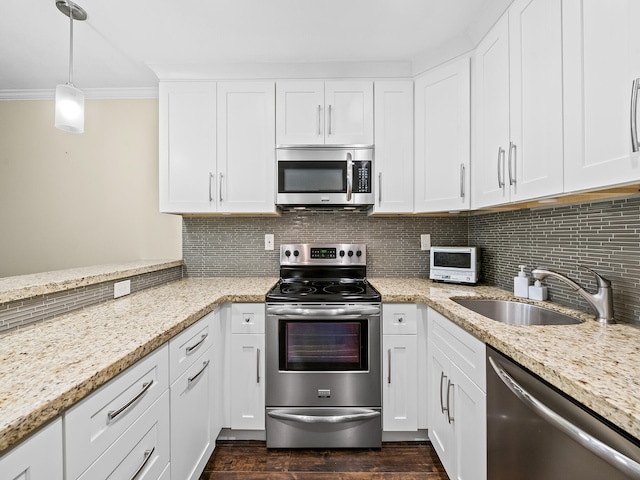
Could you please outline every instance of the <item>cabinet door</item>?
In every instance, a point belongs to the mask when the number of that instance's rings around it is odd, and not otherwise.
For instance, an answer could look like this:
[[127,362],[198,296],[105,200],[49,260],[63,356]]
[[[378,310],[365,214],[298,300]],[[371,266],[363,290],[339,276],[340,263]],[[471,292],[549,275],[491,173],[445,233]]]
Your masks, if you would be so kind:
[[511,186],[511,201],[519,201],[562,193],[563,189],[562,70],[562,21],[561,3],[556,0],[516,0],[509,9],[510,67],[510,149],[507,153],[507,178]]
[[213,367],[212,362],[213,348],[208,348],[177,381],[171,385],[171,478],[186,479],[198,479],[213,450],[215,439],[212,434],[211,429],[213,424],[212,417],[215,413],[212,407],[214,401],[212,397]]
[[451,366],[452,395],[450,399],[452,424],[454,428],[455,444],[455,474],[452,478],[459,480],[485,480],[487,476],[486,451],[487,446],[486,433],[486,394],[454,365]]
[[264,367],[264,334],[231,334],[231,367],[233,371],[231,378],[231,429],[265,430],[265,390]]
[[212,82],[161,82],[159,86],[159,194],[160,211],[170,213],[199,213],[214,212],[216,208],[215,198],[216,176],[216,84]]
[[413,180],[414,172],[413,149],[413,83],[409,81],[381,81],[375,83],[375,96],[374,100],[375,150],[376,199],[373,209],[373,213],[413,213]]
[[506,157],[509,147],[509,34],[508,16],[504,14],[477,47],[474,54],[474,82],[475,86],[474,105],[475,109],[474,124],[477,133],[475,137],[472,176],[472,190],[471,207],[477,209],[485,206],[501,204],[509,201],[508,177],[506,170]]
[[324,143],[324,103],[324,81],[284,81],[277,82],[276,89],[276,144],[281,145],[312,145]]
[[268,213],[275,213],[275,97],[274,82],[219,82],[218,87],[218,153],[217,157],[218,173],[218,188],[217,199],[219,212]]
[[632,82],[640,76],[640,30],[637,24],[640,17],[640,3],[636,0],[615,0],[604,2],[589,0],[563,0],[564,88],[565,168],[565,192],[635,181],[640,178],[640,160],[637,153],[632,153],[630,117]]
[[415,212],[459,210],[467,210],[470,205],[470,76],[469,58],[464,58],[433,70],[416,79],[415,148]]
[[447,395],[451,393],[448,388],[448,382],[450,382],[450,361],[434,343],[429,342],[428,361],[429,385],[428,419],[429,437],[438,456],[450,476],[452,472],[452,468],[455,464],[455,449],[452,426],[447,417]]
[[417,411],[417,342],[416,335],[383,335],[383,346],[383,427],[383,431],[417,431],[418,426]]
[[12,480],[63,480],[63,454],[62,447],[63,443],[62,424],[62,419],[58,417],[55,421],[40,430],[28,439],[16,446],[0,457],[0,470],[3,479]]
[[325,144],[373,145],[373,81],[333,81],[325,83]]

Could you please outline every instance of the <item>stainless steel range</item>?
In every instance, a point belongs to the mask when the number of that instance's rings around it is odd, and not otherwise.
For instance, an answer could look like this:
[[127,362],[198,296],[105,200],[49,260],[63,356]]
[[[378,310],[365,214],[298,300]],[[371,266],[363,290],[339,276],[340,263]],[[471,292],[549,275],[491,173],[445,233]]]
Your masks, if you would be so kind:
[[366,281],[366,246],[361,244],[293,244],[280,246],[280,282],[267,294],[266,359],[266,431],[268,448],[379,448],[381,444],[381,354],[380,294]]

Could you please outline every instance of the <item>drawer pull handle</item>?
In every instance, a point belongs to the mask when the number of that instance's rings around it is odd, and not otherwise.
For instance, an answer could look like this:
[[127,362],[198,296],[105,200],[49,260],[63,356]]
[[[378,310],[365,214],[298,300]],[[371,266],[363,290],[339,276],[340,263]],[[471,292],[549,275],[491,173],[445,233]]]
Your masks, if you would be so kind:
[[131,478],[131,480],[136,480],[140,475],[144,469],[151,458],[155,450],[155,446],[149,450],[144,451],[144,459],[142,463],[138,468]]
[[109,411],[107,414],[109,423],[114,420],[121,414],[141,398],[145,394],[146,394],[154,382],[155,381],[151,380],[142,385],[142,389],[137,395],[124,405],[118,409]]
[[188,387],[199,378],[208,366],[210,361],[208,360],[204,362],[203,361],[203,366],[196,374],[191,377],[188,378],[188,382],[187,385]]
[[192,346],[187,347],[186,350],[186,354],[190,354],[195,350],[205,341],[208,336],[208,334],[203,334],[198,342]]

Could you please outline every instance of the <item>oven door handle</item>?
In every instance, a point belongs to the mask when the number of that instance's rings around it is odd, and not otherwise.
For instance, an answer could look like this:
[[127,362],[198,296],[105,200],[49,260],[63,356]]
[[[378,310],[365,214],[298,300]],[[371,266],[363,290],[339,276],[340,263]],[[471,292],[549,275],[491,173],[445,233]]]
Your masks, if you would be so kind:
[[283,307],[267,307],[267,314],[271,315],[275,315],[283,317],[287,316],[304,317],[312,316],[323,317],[349,317],[351,318],[359,316],[376,315],[380,315],[380,307],[376,306],[347,306],[334,308],[328,307],[289,307],[285,306]]
[[301,423],[316,424],[331,424],[351,422],[365,420],[380,416],[380,412],[367,409],[354,409],[353,413],[341,415],[305,415],[290,413],[285,410],[276,410],[270,411],[266,414],[274,419],[287,420]]

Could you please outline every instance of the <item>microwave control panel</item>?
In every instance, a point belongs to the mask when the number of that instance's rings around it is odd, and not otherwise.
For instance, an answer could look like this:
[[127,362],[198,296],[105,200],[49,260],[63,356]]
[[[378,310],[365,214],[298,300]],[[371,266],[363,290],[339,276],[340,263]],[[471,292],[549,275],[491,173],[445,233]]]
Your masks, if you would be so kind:
[[354,180],[353,191],[355,193],[371,193],[371,161],[354,161],[353,164],[353,176]]

